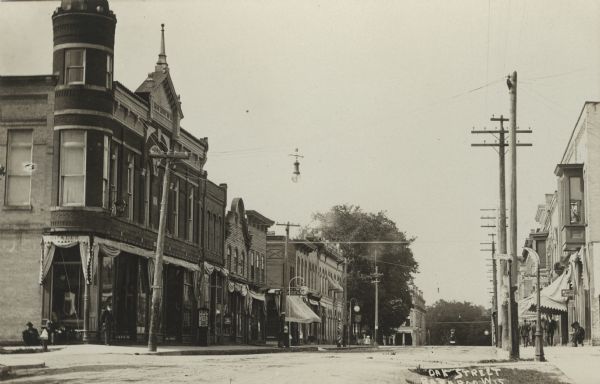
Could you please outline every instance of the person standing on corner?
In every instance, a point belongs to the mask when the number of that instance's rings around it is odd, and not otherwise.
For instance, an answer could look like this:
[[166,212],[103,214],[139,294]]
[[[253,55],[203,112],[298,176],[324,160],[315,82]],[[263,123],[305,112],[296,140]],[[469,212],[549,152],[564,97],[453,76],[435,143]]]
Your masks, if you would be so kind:
[[104,334],[104,341],[105,345],[109,345],[112,338],[112,330],[114,319],[110,303],[107,303],[104,309],[101,314],[101,322],[102,330]]

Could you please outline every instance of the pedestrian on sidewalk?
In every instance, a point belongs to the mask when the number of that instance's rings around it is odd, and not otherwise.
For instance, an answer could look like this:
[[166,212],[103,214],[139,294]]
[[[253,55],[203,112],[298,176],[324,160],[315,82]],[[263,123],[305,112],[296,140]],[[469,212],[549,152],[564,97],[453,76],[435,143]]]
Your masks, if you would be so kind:
[[553,319],[552,315],[549,315],[549,321],[548,319],[546,338],[547,336],[547,343],[550,347],[554,345],[554,334],[557,326],[557,322]]
[[104,309],[101,314],[101,325],[104,336],[104,341],[105,345],[110,345],[112,337],[112,330],[114,319],[110,303],[107,303]]
[[41,336],[40,334],[40,339],[42,346],[42,350],[43,352],[47,352],[48,350],[48,339],[49,337],[48,332],[45,326],[43,326],[42,329]]
[[529,328],[529,338],[531,345],[535,347],[535,342],[536,342],[535,338],[536,330],[537,325],[535,319],[531,324]]
[[577,347],[580,343],[583,348],[584,344],[585,334],[585,330],[582,326],[581,328],[580,324],[576,321],[570,325],[573,329],[572,340],[572,346]]
[[523,346],[526,347],[528,346],[528,341],[530,329],[529,331],[529,325],[526,320],[523,321],[525,322],[521,325],[520,329],[520,333],[522,340]]
[[32,323],[27,321],[26,326],[27,327],[22,333],[22,337],[25,344],[25,345],[30,346],[39,345],[40,342],[38,330],[34,328]]

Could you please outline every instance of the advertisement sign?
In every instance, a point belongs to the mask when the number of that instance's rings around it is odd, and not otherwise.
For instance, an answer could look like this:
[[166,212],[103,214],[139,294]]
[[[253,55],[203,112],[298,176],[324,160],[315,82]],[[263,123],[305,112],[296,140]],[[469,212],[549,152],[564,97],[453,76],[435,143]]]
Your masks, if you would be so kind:
[[200,308],[198,311],[198,326],[201,327],[208,327],[209,319],[209,312],[207,308]]

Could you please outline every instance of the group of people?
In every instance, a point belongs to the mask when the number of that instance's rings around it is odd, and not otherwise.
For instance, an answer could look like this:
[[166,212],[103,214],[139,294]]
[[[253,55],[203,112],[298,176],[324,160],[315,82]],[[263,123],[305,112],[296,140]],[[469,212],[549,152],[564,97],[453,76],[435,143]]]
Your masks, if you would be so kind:
[[[534,320],[529,322],[526,319],[519,327],[519,331],[521,338],[523,347],[526,347],[530,345],[535,346],[536,339],[537,321]],[[554,346],[554,335],[558,324],[556,320],[550,316],[542,318],[540,323],[540,327],[542,338],[548,346]]]
[[[54,322],[47,320],[44,326],[43,324],[41,332],[33,326],[33,323],[29,322],[26,323],[26,329],[22,331],[22,337],[23,341],[26,346],[37,346],[41,345],[45,348],[47,344],[54,344],[54,337],[56,332],[61,330],[55,329]],[[104,308],[101,314],[101,328],[104,344],[109,345],[112,338],[112,333],[114,325],[114,319],[110,302]]]
[[[554,346],[554,335],[559,323],[550,316],[542,318],[540,324],[542,338],[547,346]],[[519,327],[519,331],[523,346],[526,347],[530,345],[535,346],[536,339],[537,321],[534,320],[530,322],[526,320]],[[583,346],[585,337],[585,329],[576,321],[571,324],[572,331],[571,336],[571,342],[572,346],[576,347],[579,345]]]

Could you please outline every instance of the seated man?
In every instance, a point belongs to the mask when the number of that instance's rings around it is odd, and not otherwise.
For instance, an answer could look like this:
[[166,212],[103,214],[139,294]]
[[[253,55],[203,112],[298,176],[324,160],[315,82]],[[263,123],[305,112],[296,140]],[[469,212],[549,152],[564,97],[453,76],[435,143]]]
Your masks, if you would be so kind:
[[39,345],[39,334],[37,329],[32,326],[34,325],[30,322],[29,321],[26,325],[27,327],[22,333],[23,340],[25,344],[25,345],[30,346]]

